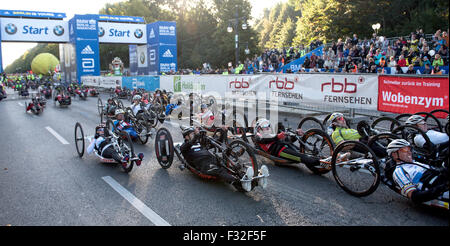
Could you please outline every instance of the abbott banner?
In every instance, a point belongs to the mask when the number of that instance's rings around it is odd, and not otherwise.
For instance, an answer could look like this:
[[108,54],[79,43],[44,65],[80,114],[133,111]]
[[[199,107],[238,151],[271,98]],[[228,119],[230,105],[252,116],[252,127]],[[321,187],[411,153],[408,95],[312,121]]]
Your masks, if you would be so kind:
[[448,78],[412,77],[388,76],[379,76],[378,107],[378,111],[397,113],[406,113],[413,114],[417,112],[428,112],[437,109],[444,109],[449,110],[449,82]]

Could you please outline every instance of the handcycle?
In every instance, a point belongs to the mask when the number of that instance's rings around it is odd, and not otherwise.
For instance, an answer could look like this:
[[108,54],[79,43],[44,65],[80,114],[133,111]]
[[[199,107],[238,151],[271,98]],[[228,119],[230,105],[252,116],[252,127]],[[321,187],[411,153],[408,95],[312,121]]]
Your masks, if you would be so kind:
[[[245,192],[245,190],[241,187],[243,182],[250,182],[252,191],[256,186],[261,186],[264,188],[267,184],[268,173],[263,173],[259,164],[249,145],[242,140],[236,139],[225,145],[219,142],[211,136],[207,136],[206,131],[201,127],[200,133],[201,137],[200,144],[207,149],[215,157],[217,165],[224,169],[236,179],[232,184],[238,191]],[[171,167],[175,154],[181,163],[180,170],[184,170],[186,168],[196,175],[204,179],[215,180],[219,178],[203,172],[190,164],[184,159],[180,148],[183,143],[174,143],[171,134],[164,126],[157,131],[155,139],[155,151],[158,162],[163,169],[167,169]],[[255,173],[251,180],[243,179],[248,166],[251,166]],[[180,126],[181,130],[182,130],[186,127]]]
[[[110,140],[112,145],[119,155],[122,158],[127,155],[131,157],[128,161],[126,166],[121,165],[124,172],[129,173],[132,169],[136,161],[139,160],[135,156],[134,148],[130,136],[125,132],[116,130],[111,120],[107,121],[105,133],[106,138]],[[81,159],[83,157],[85,150],[85,137],[83,129],[80,123],[78,121],[75,125],[74,135],[75,137],[75,144],[78,155]],[[94,154],[99,158],[102,163],[117,163],[114,159],[110,159],[102,157],[100,153],[95,149]]]

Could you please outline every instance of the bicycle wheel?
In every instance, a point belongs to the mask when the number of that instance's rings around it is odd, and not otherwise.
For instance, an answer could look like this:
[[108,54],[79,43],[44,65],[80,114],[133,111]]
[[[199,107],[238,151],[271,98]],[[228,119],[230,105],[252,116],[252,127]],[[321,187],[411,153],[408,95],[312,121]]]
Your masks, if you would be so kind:
[[[254,171],[254,176],[257,176],[259,171],[260,167],[254,154],[249,145],[242,140],[237,139],[230,142],[227,148],[226,153],[228,157],[231,161],[227,161],[227,167],[235,172],[231,174],[240,179],[244,176],[246,171],[248,167],[252,167]],[[242,192],[246,192],[242,187],[240,182],[235,182],[234,187],[238,190]],[[251,184],[252,190],[258,185],[258,180],[254,179]]]
[[394,128],[399,127],[401,123],[397,120],[394,118],[386,116],[385,116],[377,119],[372,123],[371,128],[381,133],[387,132],[391,132]]
[[359,197],[368,196],[376,190],[380,181],[380,171],[376,154],[366,145],[358,141],[345,141],[337,146],[334,151],[331,163],[332,167],[333,175],[338,185],[346,192],[354,196]]
[[449,111],[447,110],[441,109],[437,109],[430,112],[430,114],[434,115],[436,118],[445,119],[448,117],[449,113]]
[[174,150],[173,139],[169,131],[165,128],[160,128],[157,133],[155,139],[155,152],[158,162],[163,169],[169,169],[173,162],[174,152]]
[[[299,122],[298,129],[301,129],[305,131],[311,129],[318,129],[325,130],[325,128],[323,124],[317,118],[313,117],[307,117],[303,119]],[[302,128],[303,127],[305,128]]]
[[386,150],[387,146],[392,140],[401,138],[399,136],[391,133],[383,133],[379,134],[374,136],[375,137],[370,138],[367,145],[372,149],[378,158],[383,158],[387,157],[387,153]]
[[103,106],[101,98],[98,98],[97,105],[98,111],[101,116],[103,113]]
[[[401,124],[399,125],[404,125],[407,119],[411,116],[413,115],[411,114],[405,113],[407,114],[401,114],[395,117],[395,119]],[[391,131],[396,127],[393,125],[391,125]]]
[[135,161],[131,159],[135,156],[133,144],[129,134],[126,132],[120,132],[118,140],[120,149],[122,156],[128,155],[130,158],[126,165],[121,165],[125,173],[129,173],[132,169],[134,165]]
[[[302,138],[303,144],[300,145],[300,152],[311,156],[316,157],[323,159],[327,158],[333,155],[334,149],[334,144],[328,134],[322,130],[318,129],[313,129],[306,131]],[[323,166],[319,165],[315,166],[311,165],[306,165],[308,169],[309,169],[315,174],[321,175],[327,173],[331,170],[331,166]]]
[[75,134],[75,144],[77,152],[80,158],[83,157],[85,148],[85,144],[84,133],[80,123],[77,122],[75,125],[74,136]]

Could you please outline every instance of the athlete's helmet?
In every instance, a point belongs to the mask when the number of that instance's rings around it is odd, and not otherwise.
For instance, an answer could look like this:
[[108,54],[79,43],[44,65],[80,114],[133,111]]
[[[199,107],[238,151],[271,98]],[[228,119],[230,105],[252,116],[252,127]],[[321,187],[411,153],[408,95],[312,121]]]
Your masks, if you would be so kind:
[[405,124],[410,125],[415,125],[425,120],[425,118],[419,115],[411,115],[413,116],[409,117],[405,123]]
[[141,100],[143,98],[139,95],[136,95],[133,97],[133,101],[137,100]]
[[328,124],[331,124],[332,123],[337,119],[341,117],[345,117],[344,116],[342,113],[336,112],[332,114],[327,121]]
[[271,124],[269,120],[262,118],[264,119],[259,119],[256,123],[254,131],[255,134],[260,133],[264,136],[262,137],[273,137],[273,130],[271,126]]
[[120,114],[124,114],[125,113],[123,109],[117,109],[115,112],[115,114],[116,116]]
[[407,140],[401,139],[396,139],[389,143],[387,147],[387,152],[390,157],[392,153],[393,153],[404,147],[410,147],[411,145]]
[[195,131],[195,128],[191,126],[192,127],[188,127],[182,130],[182,132],[183,138],[184,138],[191,133]]

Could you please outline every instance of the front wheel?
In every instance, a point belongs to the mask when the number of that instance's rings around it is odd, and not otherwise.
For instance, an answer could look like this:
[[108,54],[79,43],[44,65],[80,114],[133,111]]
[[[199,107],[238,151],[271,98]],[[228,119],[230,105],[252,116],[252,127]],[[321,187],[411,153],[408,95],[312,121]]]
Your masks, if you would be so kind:
[[[306,131],[302,138],[303,144],[300,144],[300,152],[307,155],[321,159],[325,159],[333,155],[334,149],[334,145],[331,139],[325,131],[318,129],[313,129]],[[311,170],[315,174],[321,175],[327,173],[331,170],[331,166],[326,164],[322,165],[320,164],[315,166],[312,164],[306,164],[307,168]]]
[[[248,167],[252,167],[254,171],[254,176],[258,176],[258,174],[260,167],[255,155],[249,145],[241,140],[237,139],[230,142],[227,148],[226,153],[228,160],[226,164],[231,174],[240,180],[245,174]],[[242,187],[241,182],[234,182],[233,185],[237,190],[242,192],[246,192]],[[258,179],[251,180],[251,191],[258,185]]]
[[80,123],[77,122],[75,126],[75,132],[74,130],[75,138],[75,144],[77,152],[80,158],[83,157],[85,148],[85,144],[84,133]]
[[[134,157],[134,149],[132,141],[129,134],[125,132],[120,132],[120,138],[118,139],[119,143],[120,149],[122,156],[129,155],[130,159]],[[129,160],[126,165],[121,165],[125,173],[129,173],[132,169],[134,165],[135,161],[131,160]]]
[[331,162],[333,175],[338,185],[346,192],[354,196],[359,197],[367,196],[373,193],[378,187],[380,180],[380,171],[376,154],[366,145],[358,141],[345,141],[337,146],[333,154]]
[[173,162],[174,153],[174,149],[173,140],[171,135],[169,131],[165,128],[161,128],[157,131],[155,139],[155,152],[158,162],[163,169],[169,169]]

